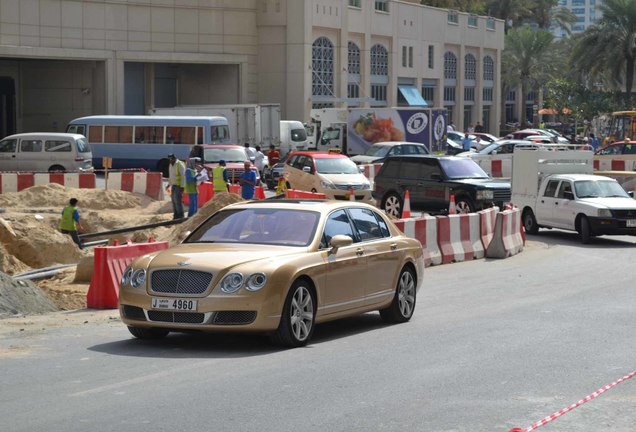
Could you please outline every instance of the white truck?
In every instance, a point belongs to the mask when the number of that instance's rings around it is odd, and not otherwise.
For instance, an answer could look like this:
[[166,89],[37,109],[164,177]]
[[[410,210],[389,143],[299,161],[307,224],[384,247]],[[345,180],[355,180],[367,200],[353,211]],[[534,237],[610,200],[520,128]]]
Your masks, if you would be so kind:
[[230,135],[232,142],[238,144],[250,143],[252,147],[259,145],[265,154],[270,144],[278,145],[281,141],[280,104],[273,103],[271,104],[248,104],[226,105],[185,105],[168,108],[154,108],[150,110],[150,115],[217,116],[227,117]]
[[537,235],[539,228],[555,228],[578,232],[582,243],[588,243],[592,237],[602,235],[636,235],[636,200],[622,188],[616,180],[608,177],[593,175],[593,155],[591,151],[575,150],[551,150],[544,147],[518,146],[514,151],[511,187],[512,191],[512,203],[522,210],[522,219],[525,232]]

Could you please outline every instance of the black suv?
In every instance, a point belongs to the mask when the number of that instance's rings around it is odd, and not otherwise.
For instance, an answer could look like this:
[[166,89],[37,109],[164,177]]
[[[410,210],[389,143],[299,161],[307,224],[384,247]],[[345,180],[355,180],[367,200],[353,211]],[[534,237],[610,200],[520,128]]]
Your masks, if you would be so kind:
[[511,189],[509,181],[495,180],[488,176],[476,162],[467,157],[423,155],[421,156],[395,156],[387,159],[374,179],[373,197],[380,202],[380,207],[388,214],[398,218],[402,215],[405,191],[409,191],[411,208],[426,211],[433,214],[447,214],[449,208],[450,196],[454,195],[456,213],[466,213],[473,212],[496,205],[501,208],[511,199]]

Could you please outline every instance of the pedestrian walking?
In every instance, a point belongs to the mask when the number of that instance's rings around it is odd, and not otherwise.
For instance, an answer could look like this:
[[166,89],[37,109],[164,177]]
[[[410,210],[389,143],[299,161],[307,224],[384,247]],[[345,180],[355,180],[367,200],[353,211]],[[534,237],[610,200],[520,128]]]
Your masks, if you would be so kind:
[[259,172],[259,174],[261,178],[263,177],[264,163],[265,156],[263,152],[261,150],[260,146],[257,145],[255,148],[255,155],[254,164]]
[[79,200],[75,198],[71,198],[68,205],[63,208],[59,228],[62,233],[70,235],[73,241],[78,245],[80,249],[84,249],[78,234],[78,229],[83,230],[80,220],[80,213],[77,205]]
[[252,200],[254,196],[256,183],[257,179],[256,172],[251,169],[251,161],[244,161],[244,173],[241,174],[239,180],[241,187],[241,194],[244,199]]
[[171,154],[168,156],[169,160],[169,183],[171,198],[173,209],[173,219],[180,219],[184,217],[184,211],[182,202],[185,185],[185,164],[177,158],[175,154]]
[[185,175],[186,181],[185,185],[184,192],[188,194],[189,202],[188,213],[188,217],[191,217],[195,215],[198,209],[198,174],[196,164],[199,159],[197,156],[192,158],[188,159],[185,171]]
[[270,168],[277,164],[280,160],[280,152],[276,149],[275,145],[271,144],[269,147],[268,158]]

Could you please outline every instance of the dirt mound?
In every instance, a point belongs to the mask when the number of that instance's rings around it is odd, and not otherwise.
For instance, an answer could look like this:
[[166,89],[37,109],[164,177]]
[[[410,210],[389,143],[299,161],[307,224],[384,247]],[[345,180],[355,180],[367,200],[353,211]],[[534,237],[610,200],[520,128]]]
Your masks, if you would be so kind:
[[[172,219],[172,208],[170,200],[154,201],[147,197],[123,191],[67,188],[57,184],[31,187],[20,192],[0,194],[0,205],[5,211],[0,219],[0,271],[10,274],[16,274],[57,264],[79,263],[77,268],[66,269],[48,279],[25,283],[29,288],[26,294],[14,288],[15,284],[5,275],[9,283],[0,282],[0,314],[41,313],[43,303],[32,299],[43,297],[51,309],[71,310],[85,307],[88,288],[93,268],[92,248],[81,250],[72,241],[70,236],[60,233],[58,227],[62,209],[71,197],[78,198],[82,224],[86,233],[94,233],[161,222]],[[171,245],[178,244],[186,234],[208,217],[225,206],[242,201],[241,196],[234,194],[220,193],[203,206],[194,217],[179,225],[155,228],[104,237],[124,243],[129,240],[135,243],[144,243],[150,238],[160,241],[169,241]],[[88,241],[99,239],[91,237]],[[12,298],[5,291],[12,293]]]
[[15,281],[9,276],[4,273],[0,272],[0,317],[10,316],[17,314],[35,314],[51,312],[58,309],[51,299],[39,288],[33,283],[29,281]]

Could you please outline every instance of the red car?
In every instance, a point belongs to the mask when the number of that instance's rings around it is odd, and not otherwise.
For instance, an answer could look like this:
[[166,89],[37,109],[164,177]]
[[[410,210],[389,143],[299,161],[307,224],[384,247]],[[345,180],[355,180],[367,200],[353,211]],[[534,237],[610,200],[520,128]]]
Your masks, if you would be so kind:
[[[226,145],[219,144],[215,145],[203,145],[203,153],[204,157],[203,164],[209,171],[218,166],[220,160],[226,161],[226,172],[231,183],[237,183],[240,176],[244,171],[244,162],[250,159],[246,151],[244,146],[236,145]],[[260,185],[260,176],[257,168],[252,164],[251,169],[257,173],[257,185]]]
[[612,143],[604,147],[597,150],[594,154],[601,155],[615,155],[636,154],[636,141],[620,141],[618,142]]

